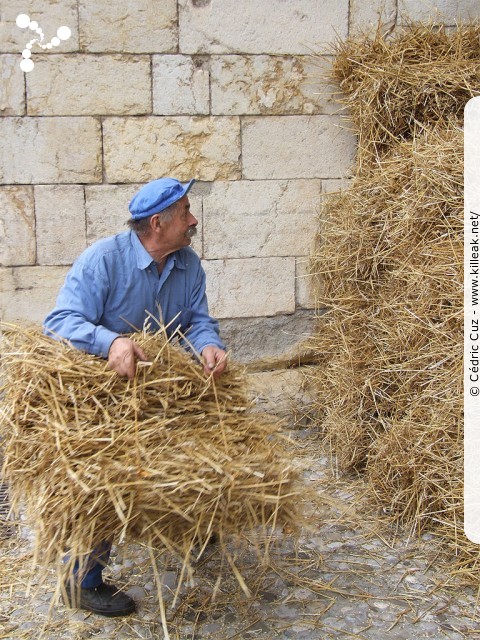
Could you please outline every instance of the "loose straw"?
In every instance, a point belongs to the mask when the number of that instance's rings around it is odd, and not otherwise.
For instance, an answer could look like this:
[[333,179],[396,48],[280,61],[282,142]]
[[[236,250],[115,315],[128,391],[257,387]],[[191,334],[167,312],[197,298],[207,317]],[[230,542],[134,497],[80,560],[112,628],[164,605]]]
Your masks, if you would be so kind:
[[326,197],[312,267],[316,278],[319,304],[329,309],[319,320],[313,343],[319,363],[310,370],[325,436],[343,469],[353,469],[365,475],[372,497],[394,521],[403,523],[415,533],[433,531],[451,554],[446,571],[478,584],[478,547],[469,542],[463,532],[462,358],[463,354],[463,109],[469,97],[480,94],[480,26],[474,25],[459,26],[453,33],[428,25],[412,24],[393,36],[384,37],[378,32],[370,37],[349,40],[338,44],[333,73],[344,92],[343,102],[359,137],[357,174],[346,191]]
[[145,543],[174,553],[186,563],[205,546],[212,532],[222,540],[248,532],[272,530],[272,525],[296,525],[302,488],[286,439],[280,433],[283,425],[276,418],[251,412],[243,371],[232,365],[219,381],[205,377],[201,364],[162,332],[134,334],[152,362],[139,367],[134,382],[123,379],[106,367],[106,362],[43,335],[38,328],[4,325],[2,340],[3,389],[1,435],[5,439],[4,470],[15,509],[23,507],[36,535],[35,560],[45,572],[50,563],[56,563],[61,578],[61,562],[66,550],[84,563],[87,553],[104,540],[124,538]]

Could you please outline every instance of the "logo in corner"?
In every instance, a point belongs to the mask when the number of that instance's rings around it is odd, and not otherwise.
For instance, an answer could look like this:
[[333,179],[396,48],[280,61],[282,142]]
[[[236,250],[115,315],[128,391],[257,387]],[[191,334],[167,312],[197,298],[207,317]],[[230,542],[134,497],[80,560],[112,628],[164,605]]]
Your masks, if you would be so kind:
[[70,28],[66,26],[62,26],[58,28],[56,36],[52,37],[49,43],[43,44],[44,38],[43,31],[36,20],[31,20],[29,16],[25,14],[19,14],[16,19],[16,24],[19,28],[24,29],[28,28],[36,34],[26,45],[22,53],[22,60],[20,63],[20,69],[26,73],[32,71],[34,67],[34,63],[31,58],[32,54],[32,48],[36,43],[41,49],[48,50],[60,45],[61,41],[67,41],[71,36],[71,32]]

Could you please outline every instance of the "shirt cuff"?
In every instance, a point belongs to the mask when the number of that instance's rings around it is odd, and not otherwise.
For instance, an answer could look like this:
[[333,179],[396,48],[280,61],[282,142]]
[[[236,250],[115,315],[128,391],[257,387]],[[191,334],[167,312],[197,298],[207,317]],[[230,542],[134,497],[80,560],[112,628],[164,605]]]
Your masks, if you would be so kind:
[[220,339],[214,340],[210,339],[202,344],[198,349],[198,353],[202,353],[204,349],[208,346],[214,346],[221,349],[225,351],[226,349],[225,345],[224,345]]
[[95,342],[94,349],[96,354],[104,358],[108,358],[108,355],[111,345],[116,338],[120,337],[120,334],[114,332],[102,326],[97,326],[95,332]]

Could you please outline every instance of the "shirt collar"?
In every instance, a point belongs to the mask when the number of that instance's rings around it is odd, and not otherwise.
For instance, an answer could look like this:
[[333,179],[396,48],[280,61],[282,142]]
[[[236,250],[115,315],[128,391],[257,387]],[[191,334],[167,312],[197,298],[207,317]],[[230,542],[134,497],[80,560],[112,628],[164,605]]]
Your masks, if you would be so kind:
[[[137,235],[134,231],[130,231],[132,245],[135,253],[137,266],[139,269],[144,270],[148,268],[154,261],[141,242]],[[181,269],[186,269],[185,261],[182,250],[175,251],[167,257],[166,266],[170,263]]]

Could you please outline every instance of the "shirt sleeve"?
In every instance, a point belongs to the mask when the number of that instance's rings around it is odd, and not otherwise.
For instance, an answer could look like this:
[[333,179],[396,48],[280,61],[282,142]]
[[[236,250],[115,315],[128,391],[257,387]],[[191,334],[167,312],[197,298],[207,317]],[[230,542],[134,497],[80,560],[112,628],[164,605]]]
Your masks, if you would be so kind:
[[73,346],[86,352],[106,358],[112,342],[120,335],[100,324],[107,295],[109,288],[108,281],[99,263],[95,269],[91,268],[82,261],[77,261],[67,275],[65,282],[57,297],[56,306],[44,321],[44,333],[58,339],[63,338],[68,340]]
[[199,261],[196,276],[194,281],[189,304],[192,315],[191,316],[190,325],[186,337],[198,353],[201,353],[207,345],[214,345],[221,349],[225,349],[225,346],[220,337],[218,321],[213,318],[209,315],[208,304],[206,293],[206,277],[205,272]]

